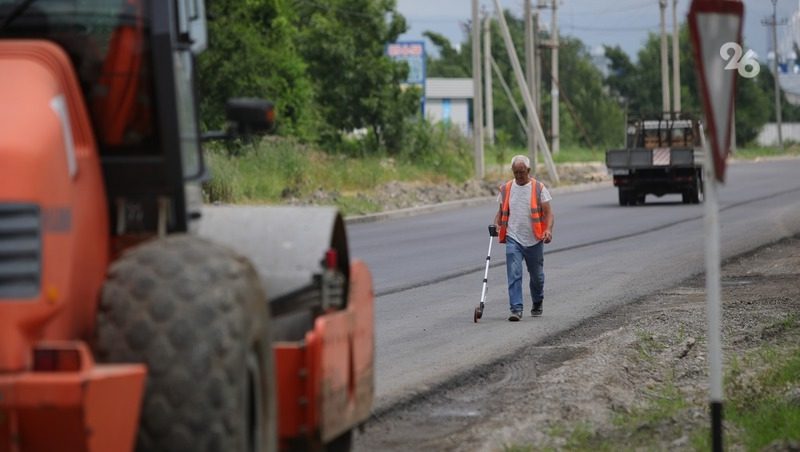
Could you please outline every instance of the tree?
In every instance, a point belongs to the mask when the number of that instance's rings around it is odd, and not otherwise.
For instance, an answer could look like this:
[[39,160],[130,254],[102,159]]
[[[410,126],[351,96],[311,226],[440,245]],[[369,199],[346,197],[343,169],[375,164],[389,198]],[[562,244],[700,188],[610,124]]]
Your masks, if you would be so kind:
[[[660,57],[660,36],[652,32],[638,55],[638,61],[634,65],[619,47],[612,48],[606,47],[606,55],[610,61],[610,73],[606,81],[613,92],[626,98],[631,112],[644,115],[659,115],[662,111]],[[752,79],[740,77],[737,81],[736,96],[736,137],[738,143],[743,144],[753,140],[766,122],[774,117],[774,104],[772,92],[772,74],[762,68],[758,76]],[[693,51],[690,45],[687,27],[684,23],[679,33],[681,93],[682,112],[699,117],[703,114],[699,94]],[[800,109],[788,105],[783,97],[784,112],[800,115]]]
[[[602,73],[592,64],[589,52],[580,40],[570,37],[561,37],[559,59],[560,76],[559,89],[561,96],[560,109],[562,142],[567,144],[590,143],[596,146],[616,144],[620,141],[623,117],[622,110],[616,101],[604,91]],[[471,40],[465,39],[460,48],[460,53],[453,50],[449,42],[440,35],[430,32],[425,33],[440,50],[440,58],[429,61],[429,76],[471,76]],[[526,143],[525,134],[496,76],[493,81],[495,92],[504,94],[494,95],[495,127],[499,134],[510,136],[512,143],[519,145]],[[492,37],[492,54],[505,80],[511,85],[515,102],[524,110],[524,105],[499,27],[494,22],[491,29]],[[549,121],[551,82],[550,58],[542,58],[542,121],[546,133],[550,129],[547,125]],[[524,21],[506,10],[505,15],[518,57],[524,61]],[[468,38],[472,24],[467,24],[465,32]]]
[[463,77],[471,77],[471,59],[461,51],[461,53],[453,48],[449,40],[441,34],[430,31],[426,31],[422,34],[429,39],[437,49],[440,57],[435,59],[428,56],[426,64],[428,77],[458,78]]
[[308,66],[307,71],[317,87],[315,97],[323,121],[321,133],[326,141],[340,141],[342,133],[362,128],[369,129],[373,146],[397,152],[402,146],[405,118],[415,113],[418,107],[419,93],[414,91],[403,91],[400,86],[408,71],[407,65],[393,61],[385,55],[385,47],[407,29],[405,19],[397,12],[394,0],[332,0],[325,2],[295,0],[293,4],[296,14],[294,24],[299,31],[298,48]]
[[224,104],[228,98],[236,96],[249,96],[267,98],[275,102],[280,133],[305,138],[314,138],[314,118],[313,87],[307,73],[307,66],[295,45],[297,34],[291,22],[291,10],[284,0],[213,0],[208,2],[209,30],[209,49],[198,57],[199,89],[201,97],[200,108],[203,127],[210,129],[220,128],[225,121]]

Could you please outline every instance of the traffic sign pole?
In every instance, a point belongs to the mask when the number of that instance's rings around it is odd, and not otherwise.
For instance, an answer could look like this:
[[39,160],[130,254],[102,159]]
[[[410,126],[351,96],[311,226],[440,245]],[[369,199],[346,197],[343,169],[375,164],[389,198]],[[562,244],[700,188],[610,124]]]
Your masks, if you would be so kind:
[[736,73],[725,65],[723,48],[732,44],[740,45],[744,10],[744,6],[739,0],[692,0],[688,18],[690,35],[694,51],[696,65],[710,139],[710,145],[705,139],[705,133],[701,130],[702,143],[706,154],[704,163],[705,245],[710,399],[712,451],[721,452],[723,448],[723,427],[722,423],[723,405],[721,330],[720,234],[717,185],[725,180],[726,159],[730,151],[731,125],[735,95]]
[[[720,240],[719,209],[717,188],[718,184],[715,177],[712,159],[706,158],[704,163],[705,175],[704,179],[705,233],[706,288],[707,300],[706,308],[708,322],[707,326],[708,348],[712,450],[718,452],[723,450],[722,432],[723,396],[722,365],[721,336],[721,293],[720,270]],[[710,152],[707,143],[703,140],[707,157]]]

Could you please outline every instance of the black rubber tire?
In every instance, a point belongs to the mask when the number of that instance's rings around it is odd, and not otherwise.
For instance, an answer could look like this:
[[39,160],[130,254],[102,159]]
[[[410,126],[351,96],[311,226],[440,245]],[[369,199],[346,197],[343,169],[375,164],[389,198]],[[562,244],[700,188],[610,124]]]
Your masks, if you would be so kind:
[[682,204],[699,204],[699,195],[696,189],[689,188],[685,190],[682,194]]
[[696,178],[695,189],[694,187],[693,194],[691,200],[692,204],[698,204],[701,202],[703,189],[702,184],[702,179],[699,174]]
[[343,433],[339,436],[330,442],[324,445],[324,452],[347,452],[351,451],[352,447],[353,439],[353,430],[348,430],[347,432]]
[[625,206],[629,205],[630,201],[630,195],[628,190],[625,190],[619,187],[618,191],[618,195],[619,205],[621,206]]
[[275,450],[277,433],[273,363],[268,308],[258,275],[248,261],[223,247],[193,236],[178,235],[149,242],[127,252],[111,266],[108,279],[102,292],[98,318],[96,349],[99,361],[122,363],[141,362],[149,366],[136,449],[140,451],[268,451]]

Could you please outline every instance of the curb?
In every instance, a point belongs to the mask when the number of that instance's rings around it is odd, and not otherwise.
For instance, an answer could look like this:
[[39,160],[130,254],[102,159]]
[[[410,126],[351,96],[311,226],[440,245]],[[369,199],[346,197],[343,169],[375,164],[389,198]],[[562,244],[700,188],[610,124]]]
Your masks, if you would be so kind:
[[[486,196],[484,197],[470,198],[459,200],[449,201],[436,204],[414,207],[363,215],[349,216],[344,219],[346,224],[357,224],[368,223],[391,219],[414,216],[422,214],[438,212],[477,205],[495,200],[496,196]],[[611,181],[604,181],[556,187],[549,190],[555,195],[580,192],[613,186]]]

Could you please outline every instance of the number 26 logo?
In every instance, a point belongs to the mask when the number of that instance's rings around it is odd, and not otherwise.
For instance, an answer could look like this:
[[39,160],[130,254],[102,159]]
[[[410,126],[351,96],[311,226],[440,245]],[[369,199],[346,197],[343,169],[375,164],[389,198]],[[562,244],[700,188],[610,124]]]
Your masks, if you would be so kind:
[[[728,62],[724,68],[726,70],[737,70],[742,77],[749,78],[756,77],[760,71],[760,65],[754,57],[755,54],[751,48],[743,55],[743,50],[741,46],[735,42],[727,42],[720,47],[720,56]],[[730,51],[733,51],[732,55]]]

